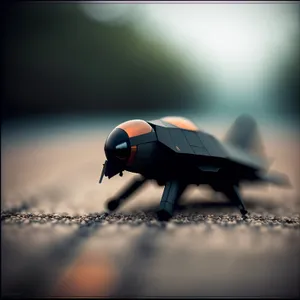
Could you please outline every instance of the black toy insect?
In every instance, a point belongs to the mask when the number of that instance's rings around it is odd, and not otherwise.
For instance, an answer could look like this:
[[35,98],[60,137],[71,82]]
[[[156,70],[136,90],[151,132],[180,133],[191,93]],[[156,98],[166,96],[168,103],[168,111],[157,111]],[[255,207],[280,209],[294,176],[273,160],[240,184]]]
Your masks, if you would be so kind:
[[242,115],[233,124],[224,141],[220,141],[210,134],[198,129],[196,125],[187,119],[179,117],[167,117],[153,121],[131,120],[117,126],[108,136],[104,148],[107,160],[105,161],[99,182],[100,184],[104,176],[111,178],[118,174],[123,175],[122,171],[127,171],[140,174],[130,185],[117,196],[107,202],[107,207],[111,212],[115,209],[148,180],[154,180],[161,186],[165,186],[157,215],[159,220],[166,221],[171,218],[181,195],[188,185],[194,185],[207,184],[214,190],[222,193],[240,209],[241,214],[245,216],[247,212],[240,196],[239,185],[243,182],[267,182],[277,184],[288,184],[288,178],[283,175],[268,175],[267,171],[269,163],[265,157],[256,122],[251,116]]

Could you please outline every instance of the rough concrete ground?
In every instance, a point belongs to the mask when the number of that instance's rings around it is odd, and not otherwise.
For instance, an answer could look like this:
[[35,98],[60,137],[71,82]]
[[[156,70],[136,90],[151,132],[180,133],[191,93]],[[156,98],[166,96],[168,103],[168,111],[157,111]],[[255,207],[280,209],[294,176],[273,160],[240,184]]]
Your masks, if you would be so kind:
[[18,145],[2,140],[1,162],[2,170],[1,182],[2,296],[123,296],[135,297],[144,296],[228,296],[299,297],[299,238],[300,220],[298,174],[299,141],[285,135],[272,137],[267,140],[267,149],[270,156],[276,158],[272,169],[289,174],[293,188],[285,189],[274,187],[244,187],[242,192],[251,217],[243,221],[236,208],[231,206],[219,194],[213,194],[206,188],[191,188],[183,196],[181,208],[169,223],[161,223],[155,220],[153,212],[159,203],[162,189],[152,184],[140,191],[115,214],[104,214],[104,202],[131,178],[131,174],[125,173],[123,178],[117,177],[98,185],[98,181],[104,159],[102,150],[105,139],[94,132],[70,137],[67,133],[50,138],[33,140]]

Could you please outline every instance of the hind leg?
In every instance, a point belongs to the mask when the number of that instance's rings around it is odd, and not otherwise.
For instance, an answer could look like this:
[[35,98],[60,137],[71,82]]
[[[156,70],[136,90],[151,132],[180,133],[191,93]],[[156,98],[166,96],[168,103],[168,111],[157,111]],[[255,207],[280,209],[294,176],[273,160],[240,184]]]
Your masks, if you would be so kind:
[[246,216],[248,212],[245,207],[241,198],[238,187],[235,185],[234,184],[233,186],[226,188],[223,192],[227,198],[235,204],[239,209],[243,217],[247,217]]

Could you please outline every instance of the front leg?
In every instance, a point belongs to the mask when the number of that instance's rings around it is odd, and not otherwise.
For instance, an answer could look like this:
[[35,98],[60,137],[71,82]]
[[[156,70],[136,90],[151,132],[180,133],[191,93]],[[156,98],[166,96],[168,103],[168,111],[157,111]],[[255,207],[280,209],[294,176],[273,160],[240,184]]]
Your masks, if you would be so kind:
[[123,189],[122,189],[120,193],[112,199],[108,200],[106,204],[108,210],[112,211],[116,210],[119,206],[121,204],[128,200],[129,196],[130,196],[140,188],[147,180],[146,178],[140,176],[140,177],[135,178]]
[[174,207],[180,197],[184,191],[186,187],[186,184],[176,180],[171,180],[166,183],[163,193],[158,212],[157,211],[157,216],[160,221],[168,221],[173,215]]

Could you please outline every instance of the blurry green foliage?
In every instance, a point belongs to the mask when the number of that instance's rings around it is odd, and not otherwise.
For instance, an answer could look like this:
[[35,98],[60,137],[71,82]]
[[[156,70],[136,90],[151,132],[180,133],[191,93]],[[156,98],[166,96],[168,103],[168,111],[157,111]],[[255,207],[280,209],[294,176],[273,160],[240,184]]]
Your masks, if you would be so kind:
[[201,105],[205,108],[204,81],[200,78],[192,75],[179,53],[157,42],[151,42],[134,30],[131,25],[114,26],[89,19],[79,8],[79,4],[47,3],[19,3],[10,8],[6,16],[5,28],[4,67],[5,89],[4,116],[13,116],[17,114],[36,113],[71,112],[115,112],[171,109],[189,109]]

